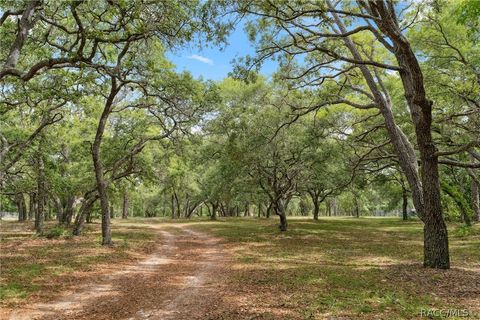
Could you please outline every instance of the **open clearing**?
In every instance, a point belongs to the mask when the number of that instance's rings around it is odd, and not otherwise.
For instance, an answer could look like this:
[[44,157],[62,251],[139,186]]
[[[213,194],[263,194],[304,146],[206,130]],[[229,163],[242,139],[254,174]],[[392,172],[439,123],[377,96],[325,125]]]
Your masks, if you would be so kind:
[[2,222],[1,262],[2,319],[407,319],[420,318],[421,309],[466,309],[474,319],[480,311],[480,231],[479,225],[469,230],[450,224],[452,262],[453,268],[449,270],[422,269],[422,225],[416,221],[404,222],[387,218],[324,218],[317,222],[292,218],[288,233],[280,233],[276,228],[276,219],[231,219],[215,222],[196,220],[179,222],[159,219],[135,219],[114,222],[115,247],[107,248],[99,246],[99,225],[90,225],[87,235],[79,238],[50,240],[33,237],[24,223]]

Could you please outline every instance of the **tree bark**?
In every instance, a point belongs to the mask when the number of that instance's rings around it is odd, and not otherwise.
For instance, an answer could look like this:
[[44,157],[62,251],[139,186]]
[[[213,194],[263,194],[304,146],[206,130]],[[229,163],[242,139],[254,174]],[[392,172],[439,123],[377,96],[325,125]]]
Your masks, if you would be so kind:
[[245,202],[245,206],[244,215],[245,217],[250,216],[250,206],[248,202],[246,204]]
[[272,201],[271,203],[270,201],[268,208],[267,206],[266,214],[266,218],[270,218],[271,212],[273,205]]
[[36,195],[34,192],[30,192],[32,193],[29,193],[29,206],[28,219],[30,220],[34,219],[36,210]]
[[287,231],[288,226],[287,221],[287,219],[285,213],[279,215],[280,220],[280,224],[279,227],[280,231]]
[[212,219],[210,220],[217,220],[217,214],[218,206],[218,202],[211,202],[212,206],[212,210],[210,218]]
[[34,21],[33,17],[36,9],[42,2],[39,0],[30,1],[18,22],[18,29],[16,35],[15,41],[11,47],[3,68],[4,70],[12,68],[15,68],[19,59],[21,51],[26,40],[29,32],[34,25]]
[[336,216],[338,215],[338,212],[337,201],[336,197],[333,197],[332,201],[333,215]]
[[408,193],[406,188],[402,186],[402,217],[404,221],[408,220]]
[[39,144],[39,148],[37,158],[37,208],[35,224],[35,229],[37,234],[43,234],[45,216],[44,209],[44,205],[46,196],[45,183],[45,172],[44,161],[42,151],[43,138]]
[[180,202],[177,194],[175,190],[173,192],[172,205],[174,209],[172,218],[180,218],[181,214],[180,210],[181,210],[180,206]]
[[67,226],[69,226],[71,224],[74,212],[74,208],[75,198],[74,196],[68,196],[66,200],[64,211],[64,218],[63,223]]
[[360,214],[360,210],[358,201],[357,197],[354,198],[355,212],[355,217],[358,218],[359,218]]
[[174,195],[172,192],[171,199],[171,209],[172,219],[175,219],[175,200]]
[[100,201],[102,224],[102,245],[112,245],[110,220],[109,203],[107,189],[107,185],[103,173],[103,166],[101,162],[101,144],[102,142],[107,120],[113,106],[114,99],[119,90],[116,79],[113,75],[111,78],[111,87],[110,92],[105,102],[104,109],[99,120],[95,137],[92,147],[92,156],[95,172],[97,188]]
[[56,219],[59,224],[61,224],[64,220],[64,207],[63,207],[61,199],[57,197],[52,196],[51,198],[51,202],[52,200],[55,207],[56,215]]
[[479,189],[479,185],[476,181],[472,179],[471,186],[472,209],[472,210],[474,214],[474,219],[476,222],[480,222],[480,202]]
[[285,205],[286,200],[282,199],[277,199],[273,205],[273,208],[275,212],[275,214],[279,216],[280,222],[279,227],[280,231],[287,231],[288,227],[288,226],[285,209],[286,209],[286,203]]
[[313,215],[313,219],[315,220],[319,220],[320,208],[320,206],[317,200],[315,203],[314,201]]
[[320,193],[314,190],[309,190],[308,193],[309,194],[313,204],[313,218],[314,220],[318,220],[319,219],[320,203]]
[[[396,125],[391,107],[391,102],[386,92],[381,92],[370,70],[364,65],[358,65],[366,81],[385,120],[386,128],[402,168],[411,188],[413,201],[419,215],[424,223],[424,267],[448,269],[450,265],[447,228],[443,217],[440,196],[440,187],[438,171],[438,159],[431,132],[433,102],[427,99],[424,87],[423,75],[417,59],[408,41],[400,30],[393,7],[388,6],[382,1],[368,1],[368,7],[369,13],[377,18],[376,24],[382,33],[391,41],[396,59],[401,69],[399,73],[402,81],[405,96],[412,118],[419,152],[422,171],[419,176],[417,164],[418,161],[411,143],[401,129]],[[355,60],[363,60],[352,40],[347,37],[343,40]],[[334,20],[342,34],[347,32],[345,25],[337,14],[333,14]],[[331,3],[327,0],[328,7],[333,8]]]
[[128,218],[129,204],[129,200],[127,192],[126,191],[123,195],[123,200],[122,215],[122,219],[126,219]]
[[15,200],[17,208],[18,214],[18,221],[24,221],[28,218],[27,217],[26,205],[23,193],[20,192],[15,195]]
[[92,208],[94,203],[97,199],[97,197],[93,196],[89,198],[84,198],[84,199],[75,220],[73,231],[73,235],[78,236],[80,235],[83,229],[87,216],[90,212]]

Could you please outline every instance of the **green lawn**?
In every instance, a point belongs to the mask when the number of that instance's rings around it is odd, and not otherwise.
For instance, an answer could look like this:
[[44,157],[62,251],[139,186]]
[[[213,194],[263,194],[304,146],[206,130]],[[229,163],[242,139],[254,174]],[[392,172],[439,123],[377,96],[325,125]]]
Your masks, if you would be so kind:
[[329,316],[368,319],[410,319],[420,317],[422,310],[466,309],[470,312],[479,312],[480,294],[480,226],[468,229],[453,225],[449,225],[452,270],[431,270],[422,268],[422,224],[417,221],[404,222],[394,218],[325,218],[316,222],[304,219],[290,219],[288,232],[280,233],[276,227],[277,220],[237,219],[199,224],[195,228],[223,237],[234,252],[235,264],[230,278],[231,286],[249,295],[253,305],[264,302],[267,310],[282,309],[293,318],[328,318]]

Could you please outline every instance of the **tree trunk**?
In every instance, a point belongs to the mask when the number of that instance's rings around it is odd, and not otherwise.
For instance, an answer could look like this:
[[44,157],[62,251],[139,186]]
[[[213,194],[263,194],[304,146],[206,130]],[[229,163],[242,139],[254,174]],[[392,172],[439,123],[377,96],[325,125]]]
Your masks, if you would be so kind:
[[66,203],[64,211],[64,219],[63,223],[67,226],[68,226],[71,224],[74,212],[74,208],[75,198],[74,196],[70,196],[68,197],[67,198]]
[[355,211],[355,217],[358,218],[359,218],[360,214],[360,210],[358,200],[356,196],[355,195],[354,201],[355,209],[354,207]]
[[29,206],[28,219],[30,220],[34,219],[36,210],[36,196],[34,192],[30,192],[32,193],[29,193]]
[[86,223],[93,223],[93,218],[91,213],[92,213],[90,209],[88,212],[87,210],[86,217]]
[[479,185],[476,181],[472,179],[471,186],[472,209],[474,216],[474,221],[479,222],[480,222],[480,202],[479,189]]
[[110,219],[109,204],[106,181],[105,181],[103,173],[103,166],[101,162],[101,145],[106,124],[108,118],[112,108],[114,99],[119,90],[117,86],[116,78],[112,76],[111,79],[111,90],[105,102],[104,109],[99,120],[95,137],[92,147],[92,156],[95,172],[97,189],[100,201],[102,224],[102,245],[112,245],[111,232]]
[[420,155],[423,202],[424,242],[424,266],[434,268],[448,269],[450,265],[447,228],[443,216],[441,202],[438,166],[438,158],[435,154],[437,150],[434,144],[431,131],[433,102],[426,97],[423,76],[419,63],[408,41],[400,31],[398,24],[385,8],[385,4],[376,3],[378,12],[384,22],[379,24],[380,29],[393,41],[396,47],[395,54],[398,64],[404,69],[400,73],[405,93],[405,97],[410,110],[415,130],[417,144]]
[[129,204],[128,194],[125,192],[123,195],[123,200],[122,215],[122,219],[126,219],[128,218]]
[[404,221],[408,220],[408,196],[407,189],[404,187],[402,187],[402,216]]
[[115,218],[115,214],[114,207],[113,205],[110,205],[110,211],[109,209],[110,213],[110,218],[113,219]]
[[286,215],[285,211],[286,207],[284,204],[282,199],[278,199],[274,204],[274,208],[275,214],[279,216],[280,220],[280,222],[279,227],[280,231],[287,231],[288,226],[287,221]]
[[319,220],[319,216],[320,206],[318,200],[317,200],[312,204],[314,204],[313,217],[314,220]]
[[172,205],[174,205],[174,216],[173,214],[172,218],[180,218],[181,213],[180,212],[180,204],[177,193],[174,190],[173,195],[173,200]]
[[52,197],[51,201],[52,200],[54,204],[56,213],[56,219],[59,224],[63,222],[64,220],[64,210],[61,199],[56,197]]
[[333,215],[336,216],[337,216],[338,212],[337,204],[337,200],[335,196],[332,200]]
[[245,217],[250,216],[250,206],[248,202],[245,204],[245,208],[244,215]]
[[172,192],[171,199],[171,214],[172,219],[175,219],[175,199],[173,194]]
[[210,215],[211,220],[216,220],[217,218],[217,213],[218,203],[214,202],[210,203],[212,204],[212,208],[211,217]]
[[45,183],[45,171],[43,153],[42,155],[43,136],[39,144],[37,158],[37,197],[38,195],[37,204],[37,210],[35,224],[35,229],[37,234],[43,234],[45,216],[44,209],[44,205],[46,196]]
[[268,208],[267,206],[266,214],[266,218],[270,218],[271,212],[273,205],[272,201],[271,203],[270,201]]
[[287,223],[287,219],[285,213],[283,213],[279,215],[280,219],[280,223],[279,227],[280,231],[287,231],[287,227],[288,227]]
[[75,220],[73,231],[73,235],[79,236],[80,235],[82,231],[87,217],[91,211],[93,205],[97,198],[95,197],[91,197],[93,198],[84,198],[84,199]]
[[18,221],[25,221],[27,217],[26,205],[23,193],[17,193],[15,196],[16,199],[15,200],[17,208],[18,214]]
[[[416,141],[420,155],[421,173],[420,178],[417,165],[418,161],[411,143],[401,129],[396,125],[391,107],[391,102],[386,92],[381,92],[370,70],[364,65],[358,65],[382,113],[391,142],[399,159],[399,163],[409,183],[415,207],[424,224],[424,267],[448,269],[450,265],[447,228],[443,217],[440,196],[440,188],[438,172],[438,158],[435,154],[436,148],[433,142],[431,131],[433,102],[427,99],[424,87],[423,75],[417,59],[411,48],[410,44],[401,31],[392,8],[388,7],[381,1],[368,1],[369,8],[378,19],[376,23],[381,32],[389,38],[395,48],[394,54],[399,65],[402,69],[399,73],[403,86],[405,98],[409,107],[415,131]],[[343,39],[354,59],[363,60],[353,41],[348,37]],[[335,22],[342,33],[346,33],[346,27],[337,14],[333,14]],[[328,5],[332,8],[331,3],[327,1]]]
[[312,201],[314,207],[313,210],[313,218],[314,220],[318,220],[319,219],[320,201],[319,202],[320,193],[314,190],[310,189],[309,191],[308,189],[308,194],[309,194]]

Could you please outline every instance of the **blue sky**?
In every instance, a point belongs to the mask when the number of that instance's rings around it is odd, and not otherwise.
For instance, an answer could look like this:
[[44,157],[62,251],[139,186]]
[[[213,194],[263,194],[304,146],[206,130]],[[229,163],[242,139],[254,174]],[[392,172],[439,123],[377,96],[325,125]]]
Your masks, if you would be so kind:
[[[217,47],[211,47],[200,49],[196,47],[191,47],[167,53],[168,58],[175,64],[178,71],[188,71],[192,73],[195,78],[202,77],[206,80],[220,80],[226,77],[233,68],[231,61],[234,59],[248,55],[255,55],[255,49],[248,37],[243,28],[243,24],[238,24],[231,33],[228,39],[228,45],[222,50]],[[260,72],[269,77],[276,69],[276,63],[273,61],[266,61]]]
[[[211,47],[201,49],[193,46],[172,52],[168,52],[167,56],[176,66],[177,71],[188,71],[192,73],[195,78],[202,77],[206,80],[220,80],[226,77],[233,68],[232,64],[232,60],[236,58],[243,57],[247,55],[255,55],[255,50],[254,46],[249,40],[244,28],[244,23],[241,21],[231,33],[228,39],[228,44],[222,51],[220,48],[211,46]],[[269,60],[264,62],[261,71],[262,74],[268,77],[274,72],[277,67],[277,62]],[[397,6],[398,13],[406,7],[406,2],[401,1]],[[354,22],[353,26],[357,26]]]

